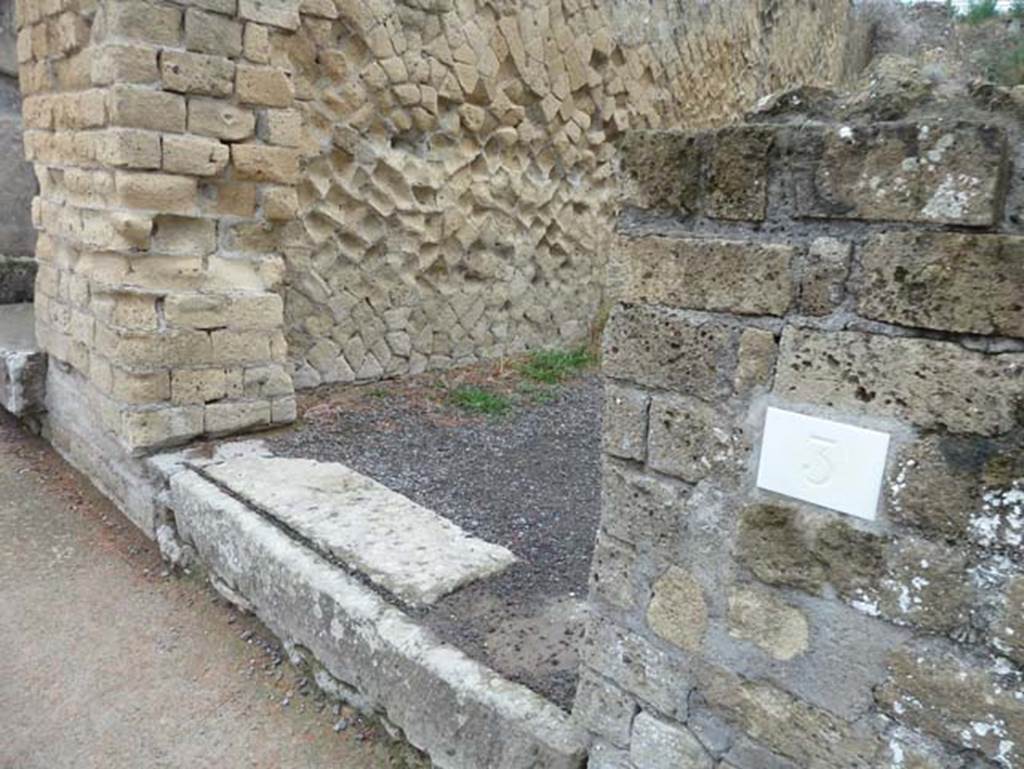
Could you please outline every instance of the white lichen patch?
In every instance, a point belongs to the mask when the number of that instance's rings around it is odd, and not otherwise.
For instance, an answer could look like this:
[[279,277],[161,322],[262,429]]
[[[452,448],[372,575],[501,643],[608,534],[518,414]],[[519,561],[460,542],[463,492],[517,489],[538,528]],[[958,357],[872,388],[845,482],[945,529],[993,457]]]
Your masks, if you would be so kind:
[[917,461],[913,459],[909,459],[900,464],[895,476],[889,483],[889,502],[891,509],[895,512],[902,512],[901,496],[907,485],[909,473],[917,466]]
[[979,546],[987,548],[999,547],[1018,548],[1024,543],[1024,480],[1017,479],[1009,486],[999,489],[989,490],[983,494],[981,510],[970,517],[969,530],[972,541]]
[[864,590],[858,590],[858,596],[850,601],[850,606],[867,615],[873,617],[877,617],[881,614],[879,605],[877,600],[871,597]]
[[961,743],[966,747],[980,750],[991,756],[998,764],[1009,769],[1014,769],[1015,763],[1013,759],[1016,745],[1014,740],[1010,738],[1006,722],[1002,719],[991,716],[992,721],[976,721],[960,731]]
[[980,179],[962,174],[954,175],[947,175],[924,207],[920,212],[927,218],[939,221],[945,221],[951,219],[959,219],[964,216],[977,189],[981,183]]

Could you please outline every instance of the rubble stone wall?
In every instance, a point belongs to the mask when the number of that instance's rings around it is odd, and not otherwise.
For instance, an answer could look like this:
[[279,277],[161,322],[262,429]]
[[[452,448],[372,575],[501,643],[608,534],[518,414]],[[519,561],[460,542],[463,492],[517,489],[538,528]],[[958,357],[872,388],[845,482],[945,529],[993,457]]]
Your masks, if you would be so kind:
[[299,386],[404,373],[585,336],[602,300],[612,138],[628,126],[721,122],[787,81],[836,79],[844,68],[848,0],[746,0],[737,4],[656,3],[642,10],[628,2],[540,0],[500,3],[442,0],[195,0],[26,0],[18,5],[18,50],[27,152],[42,185],[34,210],[41,268],[36,285],[39,339],[51,356],[78,375],[102,424],[132,451],[291,420],[295,412],[292,379]]
[[[575,714],[596,738],[591,769],[726,768],[733,769],[1019,769],[1024,766],[1024,263],[1020,123],[1024,102],[1003,92],[1010,114],[833,123],[808,116],[772,118],[705,133],[631,132],[622,143],[622,182],[628,194],[615,253],[618,299],[603,340],[606,394],[602,520],[593,568],[592,609]],[[887,432],[892,438],[877,520],[863,520],[755,488],[764,417],[769,405]]]

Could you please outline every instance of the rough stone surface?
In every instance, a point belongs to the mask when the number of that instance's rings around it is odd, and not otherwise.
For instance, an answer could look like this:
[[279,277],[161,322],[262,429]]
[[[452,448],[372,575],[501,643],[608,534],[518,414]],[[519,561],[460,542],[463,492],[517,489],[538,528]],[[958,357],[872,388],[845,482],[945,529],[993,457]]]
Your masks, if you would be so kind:
[[472,581],[501,571],[516,560],[508,550],[469,536],[456,525],[369,478],[340,464],[278,457],[250,457],[203,465],[200,472],[266,513],[314,545],[317,550],[334,556],[398,597],[413,604],[430,603]]
[[555,769],[580,769],[585,759],[585,746],[562,712],[522,686],[509,683],[455,649],[437,642],[432,635],[364,586],[195,473],[170,464],[170,498],[180,534],[219,579],[248,604],[275,633],[289,643],[303,646],[333,678],[358,691],[362,702],[383,713],[412,744],[429,754],[434,764],[442,769],[475,769],[480,766],[515,769],[543,766]]
[[36,346],[34,336],[34,314],[32,304],[0,305],[0,406],[18,417],[44,410],[46,373],[47,364],[45,355],[40,352]]
[[943,233],[889,233],[873,237],[860,251],[864,278],[858,292],[858,309],[861,314],[878,320],[945,331],[1024,337],[1024,302],[1021,297],[1024,280],[1024,237]]
[[702,587],[688,572],[673,566],[654,583],[652,597],[647,609],[647,621],[653,631],[663,639],[687,651],[697,651],[700,647],[708,626],[708,611]]
[[654,387],[663,387],[687,392],[709,401],[730,394],[736,365],[738,329],[714,320],[695,320],[681,311],[649,305],[619,305],[610,318],[603,340],[603,367],[608,376]]
[[584,663],[594,670],[599,671],[621,688],[641,701],[650,703],[667,716],[684,719],[688,708],[687,699],[692,677],[686,664],[672,656],[659,646],[634,632],[599,618],[590,624],[581,651]]
[[903,649],[894,654],[890,663],[890,677],[876,694],[880,705],[916,728],[967,749],[975,750],[1003,767],[1016,767],[1024,757],[1024,748],[1019,735],[1024,734],[1024,704],[1020,696],[1020,679],[1011,677],[1008,686],[1004,684],[999,665],[991,661],[981,667],[973,660],[963,659],[937,645]]
[[786,398],[845,409],[858,414],[873,414],[901,419],[924,428],[945,427],[954,433],[976,431],[984,435],[996,435],[1016,426],[1024,364],[1024,353],[1010,353],[990,356],[946,342],[849,332],[827,333],[789,328],[783,334],[774,391]]
[[[585,724],[597,739],[591,763],[614,768],[712,766],[731,769],[1016,769],[1022,762],[1022,533],[1024,529],[1024,349],[1021,345],[1020,177],[1009,165],[1021,152],[1020,120],[1009,92],[950,85],[912,87],[907,61],[879,59],[852,96],[802,87],[762,102],[744,125],[696,133],[667,130],[632,132],[621,142],[619,250],[609,265],[609,293],[618,300],[604,332],[604,374],[619,393],[644,393],[649,408],[612,410],[606,428],[602,515],[585,658],[592,675],[580,713],[615,694],[639,704],[629,742],[594,718]],[[755,458],[768,405],[884,432],[891,438],[876,516],[869,521],[757,488]],[[844,449],[815,434],[805,457],[798,445],[791,460],[794,478],[820,457],[842,472]],[[636,440],[645,433],[644,451],[622,450]]]
[[647,431],[647,413],[650,406],[650,396],[646,393],[609,384],[605,389],[605,405],[603,415],[603,446],[606,453],[628,459],[643,460],[646,453]]
[[623,301],[713,311],[760,315],[784,315],[790,305],[793,292],[790,264],[795,250],[792,246],[700,238],[649,238],[621,239],[622,255],[628,275]]
[[808,151],[821,153],[811,178],[800,189],[798,212],[802,216],[890,221],[929,222],[985,227],[997,223],[1002,215],[1007,157],[1006,135],[1001,128],[971,123],[945,125],[924,123],[884,123],[872,126],[838,126],[825,129],[818,146],[814,141],[805,142]]
[[812,241],[809,247],[806,262],[800,282],[798,306],[802,312],[812,315],[826,315],[838,308],[842,301],[845,291],[845,284],[849,272],[852,244],[832,237],[820,237]]
[[[765,217],[768,185],[768,155],[774,136],[770,129],[758,126],[741,125],[724,129],[718,133],[709,154],[709,189],[707,210],[710,216],[720,219],[762,221]],[[787,272],[784,268],[778,272],[776,279],[786,276]],[[743,292],[737,291],[733,296],[740,296]]]
[[740,470],[746,457],[742,435],[732,429],[727,417],[696,398],[676,396],[657,396],[652,399],[650,414],[648,465],[653,469],[695,484],[712,473],[728,474]]
[[617,687],[605,681],[591,671],[584,670],[581,674],[576,694],[573,711],[574,718],[586,729],[600,735],[611,743],[618,746],[628,746],[637,708],[635,701]]
[[692,769],[712,769],[712,760],[700,743],[685,727],[674,726],[646,713],[642,712],[635,718],[630,749],[630,758],[637,769],[674,769],[678,767],[692,767]]
[[772,594],[762,590],[739,587],[730,593],[728,601],[729,633],[735,637],[752,642],[766,651],[776,660],[788,660],[806,651],[809,640],[809,631],[806,617],[800,610],[788,605]]

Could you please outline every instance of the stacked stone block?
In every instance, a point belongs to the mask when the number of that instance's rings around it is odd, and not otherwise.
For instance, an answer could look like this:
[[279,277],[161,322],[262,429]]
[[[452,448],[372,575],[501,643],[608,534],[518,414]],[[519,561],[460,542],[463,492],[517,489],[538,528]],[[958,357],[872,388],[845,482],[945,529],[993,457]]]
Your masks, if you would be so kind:
[[825,83],[841,75],[849,17],[847,2],[662,3],[643,8],[605,0],[544,0],[498,5],[475,1],[301,3],[293,36],[273,34],[262,49],[267,61],[290,60],[297,102],[304,115],[301,147],[307,159],[297,201],[284,203],[278,241],[287,261],[286,318],[297,386],[378,378],[467,363],[542,346],[576,344],[587,337],[602,308],[613,196],[611,143],[623,129],[671,124],[711,125],[732,117],[793,77]]
[[282,297],[273,291],[283,271],[282,257],[235,242],[235,229],[267,227],[269,203],[298,180],[298,150],[277,130],[262,131],[257,125],[278,125],[291,100],[291,86],[284,69],[246,59],[240,41],[247,25],[268,34],[275,21],[257,8],[236,7],[236,2],[176,3],[140,0],[19,2],[17,22],[26,155],[34,162],[41,189],[32,211],[39,233],[36,308],[38,341],[86,399],[93,420],[131,451],[143,451],[197,437],[287,422],[295,416],[294,390],[287,370]]
[[[1024,237],[1020,229],[1019,122],[995,111],[978,119],[944,115],[901,122],[849,124],[771,118],[706,133],[631,132],[620,143],[621,181],[627,193],[615,258],[618,298],[604,337],[605,409],[603,507],[592,577],[592,609],[575,714],[596,738],[589,765],[595,769],[727,768],[732,769],[1018,769],[1024,765]],[[877,520],[856,518],[756,488],[756,469],[768,405],[888,432],[892,439]]]

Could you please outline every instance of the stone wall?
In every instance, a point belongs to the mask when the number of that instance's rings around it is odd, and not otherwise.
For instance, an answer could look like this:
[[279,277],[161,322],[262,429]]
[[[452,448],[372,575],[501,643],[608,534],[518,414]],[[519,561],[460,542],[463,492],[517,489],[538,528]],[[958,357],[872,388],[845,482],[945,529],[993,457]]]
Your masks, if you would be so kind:
[[417,372],[548,345],[570,345],[586,338],[601,311],[611,219],[610,144],[626,128],[719,124],[752,105],[758,97],[795,80],[830,81],[841,76],[849,18],[847,1],[745,0],[730,3],[658,2],[643,7],[618,0],[490,2],[479,0],[383,1],[364,3],[302,3],[302,12],[271,32],[267,49],[246,56],[288,70],[293,88],[279,101],[302,126],[296,140],[303,157],[302,179],[273,229],[242,235],[286,254],[285,301],[287,331],[297,387]]
[[[707,133],[630,132],[621,147],[622,182],[628,197],[616,250],[619,298],[604,336],[606,395],[602,521],[593,569],[592,608],[575,714],[596,737],[591,769],[725,769],[1019,769],[1024,766],[1024,276],[1021,95],[982,87],[967,102],[933,113],[905,109],[920,93],[899,102],[854,104],[848,123],[821,117],[847,112],[830,97],[806,91],[783,96],[745,124]],[[755,488],[765,411],[769,405],[886,432],[892,437],[877,519],[867,521]]]
[[31,165],[24,161],[18,85],[18,75],[14,5],[13,0],[0,0],[0,181],[0,300],[0,304],[31,302],[35,266],[33,258],[35,235],[31,219],[31,201],[37,190]]
[[[287,369],[281,295],[273,291],[283,275],[283,258],[237,240],[235,231],[264,226],[267,202],[298,179],[298,156],[261,89],[290,82],[279,68],[240,65],[243,20],[206,11],[200,5],[235,13],[235,0],[177,5],[136,0],[19,2],[18,43],[26,154],[34,162],[41,190],[34,204],[39,269],[35,298],[38,341],[51,357],[51,369],[73,374],[93,427],[108,432],[126,449],[138,452],[193,438],[290,421],[295,415],[293,388]],[[91,461],[89,450],[80,446],[80,464]],[[57,444],[93,443],[69,436]],[[55,433],[71,427],[52,419]],[[274,15],[261,6],[252,15]]]
[[632,3],[538,1],[510,3],[295,0],[56,0],[19,5],[18,46],[26,128],[25,149],[41,182],[34,218],[39,229],[38,327],[40,344],[78,376],[104,426],[132,451],[291,420],[295,410],[291,375],[298,386],[403,373],[585,336],[603,296],[610,140],[624,128],[671,121],[720,122],[783,82],[837,78],[843,67],[848,0],[750,0],[729,4],[655,4],[640,14]]

